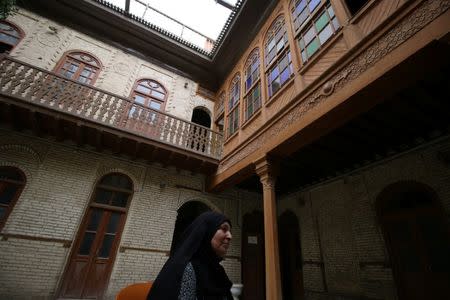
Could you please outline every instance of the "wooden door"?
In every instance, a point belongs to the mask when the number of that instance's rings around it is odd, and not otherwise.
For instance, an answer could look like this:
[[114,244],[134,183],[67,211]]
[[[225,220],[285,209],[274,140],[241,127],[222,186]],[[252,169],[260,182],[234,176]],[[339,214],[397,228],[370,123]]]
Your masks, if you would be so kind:
[[381,215],[382,225],[393,268],[394,275],[400,300],[439,299],[448,299],[450,292],[450,234],[449,227],[442,210],[434,197],[415,189],[410,192],[397,193],[398,199],[391,200],[389,205]]
[[58,293],[60,298],[95,299],[102,299],[107,286],[119,244],[121,235],[126,219],[126,212],[129,205],[129,199],[132,192],[131,180],[120,174],[112,174],[104,177],[96,187],[93,198],[80,227],[77,237],[73,246],[70,258]]
[[78,298],[97,299],[102,296],[107,284],[117,248],[120,235],[119,229],[123,227],[125,219],[125,213],[98,208],[90,208],[85,223],[78,240],[75,245],[75,250],[72,256],[63,285],[61,296],[68,298]]
[[278,224],[279,228],[279,238],[280,260],[280,267],[282,287],[283,300],[297,300],[304,299],[304,294],[302,266],[300,239],[300,233],[298,221],[296,215],[289,211],[284,213],[280,216]]
[[250,214],[246,214],[243,219],[242,240],[242,250],[241,267],[243,288],[241,300],[261,300],[265,299],[265,263],[264,228],[263,212],[254,212]]

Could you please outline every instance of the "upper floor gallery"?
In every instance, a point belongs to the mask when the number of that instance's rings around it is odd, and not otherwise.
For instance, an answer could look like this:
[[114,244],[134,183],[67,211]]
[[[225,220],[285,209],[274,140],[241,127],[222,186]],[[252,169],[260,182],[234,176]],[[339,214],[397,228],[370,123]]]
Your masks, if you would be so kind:
[[[81,145],[85,144],[140,158],[214,174],[211,187],[217,187],[238,173],[248,170],[258,158],[293,143],[304,142],[324,133],[317,131],[301,136],[323,116],[333,116],[333,111],[395,66],[433,41],[447,35],[449,27],[443,20],[448,13],[449,2],[442,0],[321,0],[239,1],[217,44],[207,53],[154,28],[146,22],[100,0],[83,0],[76,9],[67,1],[40,0],[22,8],[0,24],[2,51],[8,51],[1,64],[2,98],[5,111],[20,114],[24,122],[12,120],[16,127],[28,127],[40,133],[50,131],[62,139],[72,139]],[[49,120],[41,107],[62,113]],[[417,42],[413,39],[423,30],[428,30],[428,37]],[[33,107],[24,112],[23,100]],[[55,12],[42,13],[54,4]],[[95,19],[87,11],[96,11]],[[405,47],[406,42],[412,43],[411,47]],[[92,125],[79,120],[89,120]],[[21,98],[22,104],[15,108]],[[332,120],[337,124],[343,120]]]

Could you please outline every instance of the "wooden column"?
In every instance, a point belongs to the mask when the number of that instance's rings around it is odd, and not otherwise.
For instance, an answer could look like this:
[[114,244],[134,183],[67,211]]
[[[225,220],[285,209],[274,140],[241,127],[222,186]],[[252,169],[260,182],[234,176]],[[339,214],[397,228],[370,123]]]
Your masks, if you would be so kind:
[[264,157],[255,162],[256,172],[259,177],[263,187],[264,220],[265,248],[266,289],[266,300],[281,300],[282,298],[281,279],[279,261],[277,214],[275,194],[275,183],[277,172],[277,167],[266,157]]

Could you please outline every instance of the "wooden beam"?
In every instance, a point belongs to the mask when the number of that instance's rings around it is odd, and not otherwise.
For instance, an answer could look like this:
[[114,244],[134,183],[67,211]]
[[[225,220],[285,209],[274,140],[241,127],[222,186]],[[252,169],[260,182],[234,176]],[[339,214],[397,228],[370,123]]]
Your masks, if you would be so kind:
[[64,141],[64,120],[58,117],[55,117],[54,119],[53,126],[53,130],[55,137],[56,141],[60,142]]
[[41,119],[40,114],[37,112],[33,110],[30,110],[29,113],[29,118],[30,120],[33,133],[37,136],[40,137],[42,136],[41,125],[40,127]]
[[136,142],[134,145],[132,156],[132,160],[134,161],[138,159],[139,152],[141,145],[141,143],[140,142]]
[[103,146],[102,139],[103,131],[99,129],[97,129],[96,132],[96,149],[98,152],[102,152],[103,150]]
[[121,150],[122,138],[123,140],[122,136],[116,136],[116,140],[115,141],[113,150],[113,154],[117,154],[116,155],[120,154]]
[[75,134],[76,142],[79,147],[83,147],[84,146],[86,141],[85,132],[83,125],[81,123],[77,122],[75,126],[76,126],[75,130]]

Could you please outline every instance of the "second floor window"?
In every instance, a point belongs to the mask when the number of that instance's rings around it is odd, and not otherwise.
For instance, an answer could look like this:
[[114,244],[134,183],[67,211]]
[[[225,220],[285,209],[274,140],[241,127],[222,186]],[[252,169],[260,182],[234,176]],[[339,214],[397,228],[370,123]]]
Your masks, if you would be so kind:
[[227,130],[227,135],[228,137],[232,135],[236,132],[239,127],[239,112],[240,90],[240,76],[238,73],[233,79],[231,84],[229,96],[228,106],[227,125],[228,125]]
[[253,50],[245,66],[245,82],[244,105],[244,110],[245,120],[248,120],[261,106],[260,78],[260,71],[259,52],[259,48]]
[[274,22],[269,29],[265,43],[265,59],[266,73],[268,88],[268,92],[269,98],[275,94],[288,80],[293,74],[293,70],[291,57],[285,24],[283,16],[279,16]]
[[295,4],[292,10],[294,25],[296,31],[295,35],[299,46],[303,63],[306,63],[333,35],[339,28],[340,26],[333,9],[329,1],[321,0],[300,0],[295,2]]
[[142,79],[136,82],[132,95],[134,103],[149,108],[162,111],[164,110],[167,93],[166,89],[159,83],[157,81],[149,79]]
[[0,21],[0,53],[8,52],[12,50],[20,41],[23,37],[22,31],[18,28],[10,23],[5,21]]
[[57,73],[69,79],[75,80],[79,82],[84,84],[93,85],[99,74],[101,67],[100,61],[93,56],[87,53],[77,51],[73,51],[66,54],[61,60],[56,69],[56,73]]

